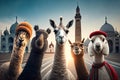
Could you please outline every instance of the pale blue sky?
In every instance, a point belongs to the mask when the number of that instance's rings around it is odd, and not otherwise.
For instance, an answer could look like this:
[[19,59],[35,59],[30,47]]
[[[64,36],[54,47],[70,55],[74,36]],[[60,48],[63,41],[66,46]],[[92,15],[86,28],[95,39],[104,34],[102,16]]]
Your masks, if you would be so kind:
[[[57,25],[59,24],[59,17],[62,16],[63,16],[64,25],[65,25],[72,19],[74,19],[75,13],[76,12],[75,10],[77,6],[77,1],[79,6],[82,18],[81,22],[82,26],[82,36],[87,38],[92,31],[100,29],[100,28],[104,23],[105,22],[104,17],[107,16],[108,18],[108,23],[112,24],[116,30],[117,27],[118,31],[120,31],[120,30],[120,0],[0,0],[0,24],[1,30],[4,30],[7,26],[8,30],[9,28],[15,21],[15,16],[18,16],[18,22],[24,21],[25,20],[29,22],[33,25],[39,24],[40,28],[47,29],[45,28],[49,27],[53,30],[49,23],[49,19],[54,19]],[[70,39],[74,41],[74,25],[75,25],[74,23],[71,29],[70,27],[70,32],[68,36]],[[52,34],[50,34],[50,38],[54,36],[52,31]],[[50,39],[52,42],[53,37],[52,39]],[[72,38],[70,37],[73,36]]]

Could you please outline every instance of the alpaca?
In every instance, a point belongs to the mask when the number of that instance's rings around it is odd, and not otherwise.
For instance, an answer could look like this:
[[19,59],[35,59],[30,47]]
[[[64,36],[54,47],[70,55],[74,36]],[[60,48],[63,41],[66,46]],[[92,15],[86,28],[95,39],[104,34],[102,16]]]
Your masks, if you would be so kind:
[[74,63],[77,74],[77,80],[87,80],[88,78],[88,71],[85,64],[83,56],[84,56],[84,48],[83,47],[84,39],[79,43],[73,43],[69,40],[68,40],[71,46],[71,53],[74,60]]
[[66,27],[66,30],[62,23],[62,17],[60,17],[60,23],[58,27],[56,25],[54,21],[50,19],[50,23],[51,25],[54,29],[55,36],[56,42],[56,46],[54,58],[53,65],[51,71],[47,74],[49,75],[47,75],[42,79],[45,80],[72,80],[74,79],[69,79],[69,77],[67,76],[69,76],[66,66],[65,51],[65,44],[67,40],[68,28],[70,28],[72,26],[73,22],[73,20],[70,21]]
[[90,78],[88,79],[93,80],[118,80],[118,77],[116,72],[113,67],[104,60],[104,56],[108,55],[109,53],[109,48],[108,43],[106,39],[107,34],[105,32],[101,31],[94,31],[96,32],[92,32],[90,35],[90,42],[88,46],[88,54],[89,52],[90,56],[93,56],[93,63],[90,73]]
[[14,39],[14,43],[12,52],[10,60],[10,62],[7,62],[1,65],[0,70],[0,80],[17,80],[18,77],[22,70],[21,64],[22,64],[24,52],[28,42],[29,41],[32,34],[32,26],[27,22],[23,22],[19,24],[16,29],[16,33]]
[[41,72],[41,67],[43,56],[48,46],[48,40],[47,42],[48,34],[50,34],[50,32],[51,32],[49,28],[45,31],[46,30],[40,29],[39,30],[38,26],[35,26],[34,29],[36,31],[36,35],[32,40],[31,45],[32,49],[31,50],[30,55],[27,62],[25,67],[22,73],[21,74],[18,78],[18,80],[41,80],[41,75],[40,70]]

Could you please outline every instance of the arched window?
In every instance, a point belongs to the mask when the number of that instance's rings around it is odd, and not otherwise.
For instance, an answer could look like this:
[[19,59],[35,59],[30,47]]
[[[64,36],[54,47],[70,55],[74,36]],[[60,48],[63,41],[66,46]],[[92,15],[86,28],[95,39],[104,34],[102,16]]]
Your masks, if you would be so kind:
[[118,53],[119,53],[119,46],[116,46],[115,48],[115,52]]
[[11,37],[9,37],[8,41],[9,43],[13,43],[13,38]]
[[2,41],[5,41],[5,38],[3,36]]
[[12,52],[13,46],[14,45],[10,45],[9,48],[9,52]]
[[5,51],[6,46],[4,45],[2,45],[2,50]]
[[113,44],[112,40],[108,40],[109,48],[110,53],[112,53],[113,49]]
[[26,53],[28,53],[28,47],[26,47]]

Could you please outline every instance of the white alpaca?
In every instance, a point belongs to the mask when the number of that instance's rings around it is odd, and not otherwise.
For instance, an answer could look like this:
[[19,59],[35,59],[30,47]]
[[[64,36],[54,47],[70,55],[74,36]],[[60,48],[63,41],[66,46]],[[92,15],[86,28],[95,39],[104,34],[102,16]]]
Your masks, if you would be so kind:
[[70,76],[66,66],[66,62],[65,51],[65,44],[67,40],[68,28],[72,26],[73,20],[69,22],[67,26],[66,25],[66,29],[63,25],[62,22],[62,18],[60,18],[60,25],[58,27],[56,26],[54,21],[52,20],[50,20],[50,22],[51,26],[55,29],[54,30],[56,42],[56,48],[55,53],[54,60],[51,72],[42,79],[45,80],[73,80],[76,78],[69,79]]
[[112,66],[111,66],[106,62],[105,61],[104,56],[108,55],[109,53],[109,48],[108,43],[106,39],[106,35],[107,36],[105,32],[100,31],[96,31],[90,34],[90,42],[88,46],[88,54],[89,52],[90,56],[93,56],[93,63],[92,68],[90,72],[90,80],[118,80],[117,74],[116,73]]
[[17,80],[17,78],[21,72],[22,70],[21,64],[22,64],[24,52],[27,44],[32,34],[32,28],[30,24],[26,22],[23,22],[19,24],[16,29],[16,33],[15,35],[13,48],[11,57],[10,62],[7,62],[1,65],[0,70],[0,80]]

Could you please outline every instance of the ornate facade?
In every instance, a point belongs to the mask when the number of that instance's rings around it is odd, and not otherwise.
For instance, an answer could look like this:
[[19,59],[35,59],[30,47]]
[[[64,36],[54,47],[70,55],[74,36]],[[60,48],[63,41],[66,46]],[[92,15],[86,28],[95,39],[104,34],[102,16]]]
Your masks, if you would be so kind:
[[109,42],[110,53],[120,53],[120,33],[116,30],[115,30],[113,26],[107,22],[107,17],[105,17],[105,22],[100,29],[102,31],[106,32],[108,36],[107,35],[108,44]]
[[[15,30],[18,24],[17,20],[17,16],[16,18],[16,22],[15,23],[11,25],[10,29],[9,31],[6,27],[6,31],[5,29],[2,34],[0,36],[0,53],[11,53],[12,52],[14,39],[15,34]],[[30,42],[26,48],[26,52],[29,52],[30,50]]]

